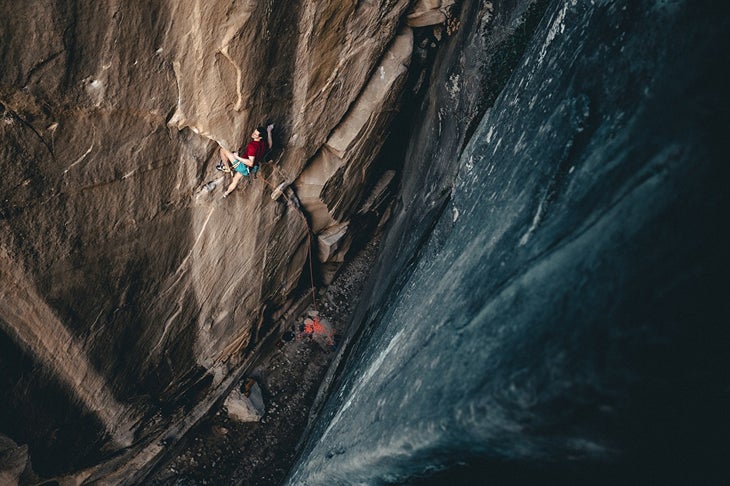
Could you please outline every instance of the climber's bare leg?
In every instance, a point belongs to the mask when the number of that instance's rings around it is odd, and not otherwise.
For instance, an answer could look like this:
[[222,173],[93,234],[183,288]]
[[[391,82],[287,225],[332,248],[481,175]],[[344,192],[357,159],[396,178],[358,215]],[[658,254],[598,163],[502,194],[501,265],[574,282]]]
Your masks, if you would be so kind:
[[232,164],[236,161],[235,157],[231,152],[226,149],[222,147],[220,147],[220,157],[221,159],[228,168],[232,170]]
[[231,183],[224,193],[223,197],[225,197],[233,191],[237,186],[243,176],[240,172],[235,172]]

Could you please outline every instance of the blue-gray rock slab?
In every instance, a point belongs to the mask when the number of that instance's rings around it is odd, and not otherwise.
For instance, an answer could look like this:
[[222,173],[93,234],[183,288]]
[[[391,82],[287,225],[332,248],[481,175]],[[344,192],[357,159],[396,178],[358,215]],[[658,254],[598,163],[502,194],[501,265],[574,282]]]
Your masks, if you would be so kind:
[[718,226],[728,207],[724,145],[719,122],[728,120],[728,100],[722,80],[727,8],[704,2],[571,2],[552,2],[520,64],[492,108],[485,113],[458,161],[458,175],[443,213],[413,261],[411,272],[390,290],[389,300],[364,303],[371,315],[314,427],[287,484],[363,484],[454,481],[467,484],[485,476],[510,483],[519,480],[616,484],[621,482],[712,483],[723,476],[726,441],[728,342],[724,329],[729,310],[722,292],[727,265],[728,232]]

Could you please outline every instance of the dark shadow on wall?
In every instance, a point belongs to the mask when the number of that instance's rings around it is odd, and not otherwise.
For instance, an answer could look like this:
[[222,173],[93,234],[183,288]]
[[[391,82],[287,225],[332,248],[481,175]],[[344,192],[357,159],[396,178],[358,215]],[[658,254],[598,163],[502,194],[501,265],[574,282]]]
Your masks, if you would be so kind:
[[91,466],[101,459],[110,457],[111,453],[100,452],[104,441],[104,428],[94,415],[85,411],[69,397],[64,385],[57,382],[51,374],[20,349],[5,333],[0,332],[0,426],[0,430],[18,444],[27,444],[35,472],[43,476],[51,476],[71,470]]

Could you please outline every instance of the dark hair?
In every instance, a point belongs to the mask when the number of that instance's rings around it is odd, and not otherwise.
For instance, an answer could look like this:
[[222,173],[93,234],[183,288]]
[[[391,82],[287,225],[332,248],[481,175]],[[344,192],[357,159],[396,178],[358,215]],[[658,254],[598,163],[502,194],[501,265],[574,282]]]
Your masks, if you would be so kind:
[[267,133],[266,128],[263,127],[263,126],[259,126],[255,129],[259,132],[259,134],[263,139]]

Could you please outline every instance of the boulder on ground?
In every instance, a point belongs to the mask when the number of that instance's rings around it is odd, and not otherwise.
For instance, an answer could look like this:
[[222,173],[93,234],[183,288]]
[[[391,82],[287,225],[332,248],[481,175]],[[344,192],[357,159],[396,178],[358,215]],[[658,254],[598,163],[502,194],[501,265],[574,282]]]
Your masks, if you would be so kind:
[[19,484],[21,475],[26,468],[28,461],[28,449],[27,445],[18,446],[14,441],[0,433],[0,484],[6,485]]
[[229,417],[234,420],[241,422],[257,422],[263,417],[265,410],[261,387],[253,380],[249,379],[244,386],[244,392],[237,388],[232,391],[224,403],[226,409]]

